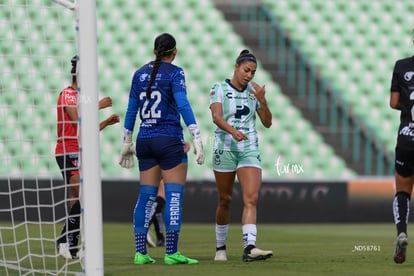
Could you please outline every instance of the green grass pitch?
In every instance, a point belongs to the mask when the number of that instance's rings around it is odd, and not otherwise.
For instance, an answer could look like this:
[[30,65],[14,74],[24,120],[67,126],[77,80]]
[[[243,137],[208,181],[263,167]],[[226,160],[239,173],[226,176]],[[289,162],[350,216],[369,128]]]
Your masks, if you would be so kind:
[[410,254],[410,245],[408,248],[407,261],[401,265],[395,264],[392,259],[395,237],[395,227],[391,221],[389,224],[259,224],[257,246],[264,249],[270,249],[274,251],[274,256],[268,260],[248,263],[241,262],[242,241],[240,224],[231,224],[227,246],[228,262],[214,262],[215,244],[214,224],[194,224],[184,223],[181,230],[179,249],[182,254],[198,259],[200,263],[196,265],[176,265],[172,266],[163,264],[164,248],[148,248],[148,252],[157,262],[153,264],[137,266],[133,264],[133,259],[135,248],[132,232],[132,223],[124,224],[104,223],[104,265],[105,275],[212,275],[216,276],[223,275],[229,276],[254,275],[260,276],[265,275],[391,275],[395,274],[406,275],[414,272],[414,254]]
[[[259,224],[257,246],[264,249],[270,249],[274,251],[274,256],[267,260],[248,263],[241,262],[242,244],[241,225],[236,223],[231,224],[227,246],[228,262],[214,262],[215,246],[214,224],[197,224],[183,223],[181,232],[179,246],[181,253],[190,257],[198,259],[201,263],[194,265],[167,265],[163,264],[164,247],[154,248],[148,248],[148,253],[158,262],[154,264],[142,265],[134,265],[133,260],[135,249],[132,223],[104,223],[103,229],[104,243],[104,275],[110,276],[141,275],[193,275],[236,276],[253,275],[257,276],[270,275],[406,275],[414,273],[414,246],[409,245],[406,263],[400,265],[394,263],[392,258],[396,232],[392,220],[390,223],[374,224]],[[46,252],[51,253],[57,251],[54,247],[55,242],[53,233],[62,227],[53,228],[44,224],[41,231],[46,242],[41,244],[38,240],[34,239],[29,242],[20,243],[17,251],[11,248],[0,252],[0,256],[5,253],[9,257],[19,252],[20,257],[27,255],[27,244],[30,243],[32,253],[39,251],[42,246]],[[0,230],[0,237],[2,242],[9,242],[15,237],[19,239],[25,236],[26,227],[20,227],[15,231]],[[62,267],[66,262],[63,258],[50,256],[45,265],[51,270]],[[29,262],[33,261],[36,267],[42,267],[43,259],[32,254],[29,259],[22,260],[23,267],[30,267]],[[32,225],[29,229],[32,236],[39,235],[40,231],[39,226]],[[69,265],[71,271],[81,271],[79,263],[70,261]],[[5,268],[0,266],[0,275],[22,275],[15,271],[6,273]],[[29,274],[24,275],[45,275],[43,274]]]

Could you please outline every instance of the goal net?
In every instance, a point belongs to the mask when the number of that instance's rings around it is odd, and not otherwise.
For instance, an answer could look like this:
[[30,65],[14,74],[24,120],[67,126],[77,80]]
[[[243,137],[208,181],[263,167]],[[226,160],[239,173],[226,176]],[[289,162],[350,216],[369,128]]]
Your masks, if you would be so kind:
[[[60,256],[57,247],[57,240],[63,235],[62,230],[69,215],[69,194],[55,158],[55,149],[57,138],[57,101],[59,93],[66,87],[71,86],[71,58],[78,53],[76,13],[51,0],[2,0],[0,6],[0,160],[0,275],[85,275],[84,258],[66,259]],[[78,248],[84,248],[83,227],[81,222],[81,238]]]

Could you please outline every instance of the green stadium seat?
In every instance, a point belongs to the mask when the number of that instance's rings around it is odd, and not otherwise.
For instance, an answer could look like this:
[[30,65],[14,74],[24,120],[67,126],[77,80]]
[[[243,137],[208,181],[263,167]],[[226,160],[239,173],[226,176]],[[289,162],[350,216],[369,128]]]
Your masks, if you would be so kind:
[[[398,8],[390,6],[390,2],[382,1],[370,3],[362,1],[349,3],[349,1],[341,0],[328,2],[318,1],[312,1],[302,5],[295,1],[277,1],[265,0],[264,2],[279,19],[283,26],[288,30],[292,37],[298,41],[304,52],[308,53],[313,62],[321,69],[321,73],[329,79],[340,90],[346,91],[343,95],[357,113],[365,114],[370,107],[383,106],[383,101],[388,98],[390,79],[393,64],[397,58],[404,57],[404,51],[406,56],[410,56],[405,45],[409,45],[411,41],[407,40],[407,44],[401,43],[401,38],[409,35],[409,30],[405,30],[407,24],[406,19],[412,17],[408,13],[414,6],[411,2],[398,3]],[[344,78],[337,79],[338,72],[333,70],[320,51],[320,47],[326,47],[327,55],[336,59],[336,63],[345,73]],[[332,32],[326,33],[315,28],[315,22],[320,26],[330,26],[335,32],[335,36],[340,37],[344,47],[340,47],[331,41],[333,36]],[[378,118],[388,118],[389,108],[380,108],[372,114]],[[389,134],[384,131],[377,134],[386,141],[393,140],[386,137]],[[372,120],[374,127],[381,128],[382,120]],[[353,93],[349,93],[349,84],[357,85],[357,89],[353,88]],[[369,97],[362,101],[358,100],[362,94]],[[387,146],[392,150],[395,141]],[[355,62],[360,62],[360,67],[356,69]],[[371,79],[366,82],[366,76],[371,74]],[[322,21],[312,20],[309,18],[318,18]],[[372,83],[376,83],[376,88],[372,89]],[[344,51],[348,51],[349,55],[344,55]],[[312,35],[317,40],[311,40]],[[311,2],[312,8],[307,7]],[[379,63],[382,69],[378,70]],[[308,43],[312,41],[316,43]]]

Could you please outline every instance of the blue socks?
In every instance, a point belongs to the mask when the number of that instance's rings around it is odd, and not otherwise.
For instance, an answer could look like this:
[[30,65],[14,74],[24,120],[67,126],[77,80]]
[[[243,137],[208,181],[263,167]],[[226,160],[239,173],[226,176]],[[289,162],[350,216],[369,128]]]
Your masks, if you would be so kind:
[[[178,243],[182,217],[182,208],[184,185],[173,183],[165,183],[165,194],[166,202],[165,206],[164,217],[166,232],[166,254],[175,254],[178,250]],[[140,185],[140,193],[134,211],[134,222],[133,220],[136,248],[136,252],[143,254],[147,254],[146,242],[146,238],[151,218],[152,205],[156,198],[158,189],[157,187],[148,185]]]
[[135,238],[136,248],[136,252],[143,254],[147,254],[146,243],[146,236],[148,231],[149,225],[151,218],[152,205],[155,200],[158,191],[158,187],[147,185],[140,185],[140,192],[134,211],[134,217],[133,221]]
[[173,183],[165,183],[165,194],[166,202],[164,214],[164,218],[166,231],[166,254],[172,254],[178,252],[178,246],[179,234],[181,226],[182,216],[182,205],[183,199],[184,185]]

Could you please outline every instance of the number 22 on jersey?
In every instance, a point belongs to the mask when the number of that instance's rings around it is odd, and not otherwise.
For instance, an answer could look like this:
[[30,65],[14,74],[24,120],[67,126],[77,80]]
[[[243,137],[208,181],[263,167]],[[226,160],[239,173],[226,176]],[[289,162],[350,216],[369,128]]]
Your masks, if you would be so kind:
[[[149,101],[145,101],[143,106],[141,109],[141,116],[143,119],[154,118],[161,118],[161,110],[157,110],[157,108],[161,101],[161,93],[158,91],[152,91],[151,94],[151,99],[155,99],[155,101],[152,106],[148,108]],[[146,92],[141,92],[139,95],[140,100],[144,100],[146,96]]]

